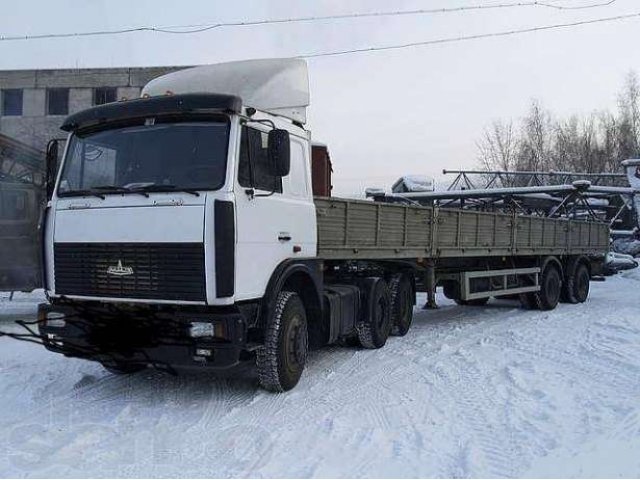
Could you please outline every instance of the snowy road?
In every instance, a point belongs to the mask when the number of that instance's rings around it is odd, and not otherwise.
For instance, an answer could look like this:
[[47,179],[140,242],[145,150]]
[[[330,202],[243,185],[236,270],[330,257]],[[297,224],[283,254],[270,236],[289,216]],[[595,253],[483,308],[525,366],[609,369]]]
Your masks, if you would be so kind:
[[216,379],[207,375],[174,377],[151,371],[124,378],[107,374],[99,365],[54,355],[34,346],[0,338],[0,476],[143,476],[304,476],[456,476],[640,476],[640,271],[634,270],[593,285],[589,302],[580,306],[561,305],[553,312],[524,312],[514,303],[493,301],[486,308],[458,307],[441,298],[440,311],[419,313],[407,338],[392,338],[382,351],[330,347],[312,355],[300,385],[289,394],[275,395],[258,390],[254,379],[232,380]]

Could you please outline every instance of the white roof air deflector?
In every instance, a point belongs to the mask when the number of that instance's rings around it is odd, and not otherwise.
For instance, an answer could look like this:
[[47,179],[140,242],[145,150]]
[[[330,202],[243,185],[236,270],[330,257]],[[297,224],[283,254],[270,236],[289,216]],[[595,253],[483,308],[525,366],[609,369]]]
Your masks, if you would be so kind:
[[169,91],[175,94],[198,93],[212,93],[234,95],[240,97],[245,107],[252,107],[302,123],[306,123],[306,108],[309,104],[309,81],[306,61],[302,59],[262,59],[231,62],[190,68],[158,77],[147,84],[142,91],[141,95],[157,96],[164,95]]

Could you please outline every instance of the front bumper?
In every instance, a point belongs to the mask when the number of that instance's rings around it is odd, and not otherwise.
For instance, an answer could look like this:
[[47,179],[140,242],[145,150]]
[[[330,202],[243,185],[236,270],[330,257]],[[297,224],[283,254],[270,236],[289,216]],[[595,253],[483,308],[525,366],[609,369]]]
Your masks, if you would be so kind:
[[[83,305],[62,305],[40,304],[38,310],[39,332],[47,349],[70,357],[81,358],[111,365],[146,365],[169,371],[201,369],[224,371],[242,368],[253,359],[247,340],[247,321],[238,310],[230,309],[214,312],[177,311],[169,312],[154,312],[146,309],[118,310],[101,306],[87,307]],[[194,337],[189,333],[192,322],[212,324],[213,336]]]

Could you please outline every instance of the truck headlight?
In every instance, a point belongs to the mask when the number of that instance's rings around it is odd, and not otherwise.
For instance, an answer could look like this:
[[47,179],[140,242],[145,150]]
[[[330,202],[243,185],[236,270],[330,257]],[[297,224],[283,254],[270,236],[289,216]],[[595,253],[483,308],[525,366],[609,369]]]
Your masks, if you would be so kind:
[[65,314],[58,312],[48,312],[45,318],[45,322],[47,327],[62,328],[66,326]]
[[192,322],[190,329],[190,336],[194,338],[207,337],[214,337],[214,326],[212,323],[204,322]]

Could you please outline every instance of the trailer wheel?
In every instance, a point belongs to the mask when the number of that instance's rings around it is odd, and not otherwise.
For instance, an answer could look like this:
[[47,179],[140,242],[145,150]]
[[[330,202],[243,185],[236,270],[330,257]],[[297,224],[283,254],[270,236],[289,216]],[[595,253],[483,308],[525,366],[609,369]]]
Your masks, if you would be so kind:
[[579,263],[567,277],[563,290],[565,301],[572,304],[583,303],[585,302],[589,294],[590,284],[590,275],[587,266],[583,263]]
[[368,292],[366,292],[364,306],[361,317],[356,324],[357,337],[362,347],[369,349],[377,349],[384,346],[390,333],[392,325],[391,314],[391,302],[389,289],[386,282],[381,278],[368,278],[367,281]]
[[406,275],[402,274],[398,274],[393,276],[389,282],[390,298],[392,326],[391,334],[395,336],[403,336],[407,334],[411,326],[413,317],[413,290],[410,282]]
[[278,294],[275,307],[271,316],[267,321],[264,343],[257,351],[256,362],[258,377],[261,386],[267,390],[277,392],[287,391],[296,386],[303,372],[306,362],[308,350],[308,338],[306,312],[301,299],[295,292],[283,291]]
[[108,372],[117,375],[127,375],[131,374],[136,373],[145,369],[146,367],[145,365],[135,364],[119,363],[121,362],[105,363],[107,362],[101,364]]
[[562,286],[561,276],[559,271],[554,265],[548,265],[543,272],[540,284],[540,291],[533,294],[537,308],[541,310],[554,310],[559,302]]

